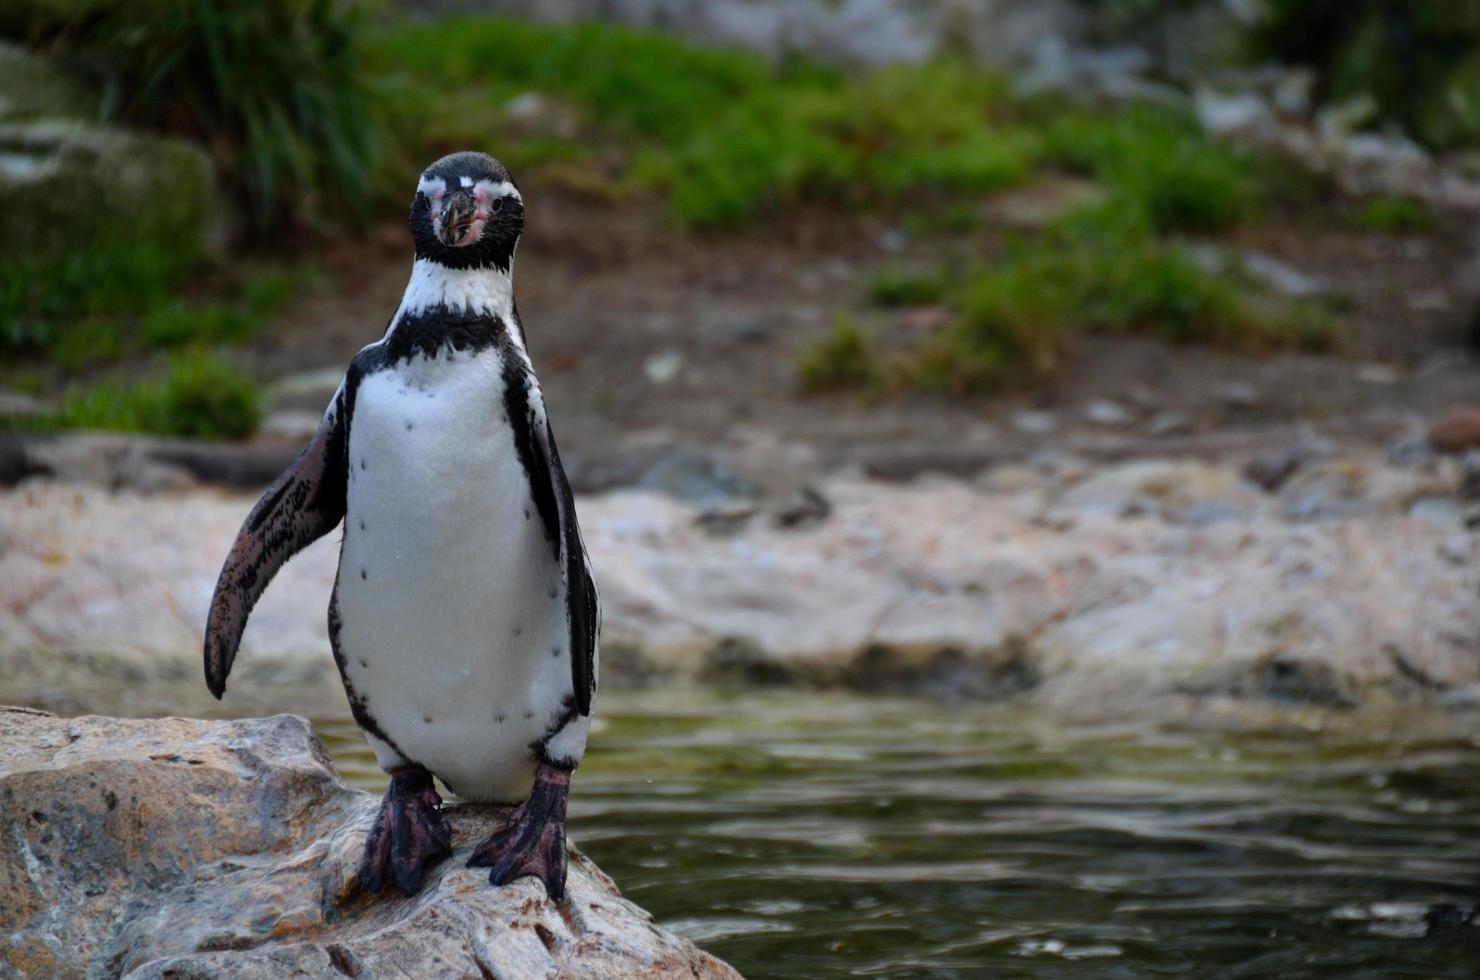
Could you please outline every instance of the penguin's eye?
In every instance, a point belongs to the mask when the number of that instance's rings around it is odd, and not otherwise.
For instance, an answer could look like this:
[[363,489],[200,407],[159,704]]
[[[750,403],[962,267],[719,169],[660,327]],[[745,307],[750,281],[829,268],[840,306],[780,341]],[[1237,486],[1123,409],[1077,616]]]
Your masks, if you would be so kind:
[[491,205],[491,211],[496,212],[502,210],[504,203],[504,198],[501,197],[494,200]]

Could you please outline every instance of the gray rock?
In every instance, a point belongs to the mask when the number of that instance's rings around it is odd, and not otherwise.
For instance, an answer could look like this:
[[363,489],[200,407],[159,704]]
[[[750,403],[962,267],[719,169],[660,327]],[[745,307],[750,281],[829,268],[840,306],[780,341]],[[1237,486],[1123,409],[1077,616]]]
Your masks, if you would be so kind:
[[419,896],[359,894],[358,861],[378,801],[341,781],[305,720],[290,716],[222,723],[173,718],[151,721],[90,717],[71,720],[24,709],[0,708],[0,932],[0,971],[22,976],[70,976],[243,978],[377,976],[737,977],[733,969],[657,926],[592,863],[572,848],[566,902],[557,907],[534,878],[492,888],[485,871],[465,868],[459,857],[499,825],[497,809],[451,806],[455,854],[434,869]]
[[99,238],[114,235],[121,241],[151,240],[169,243],[175,249],[215,255],[224,247],[227,221],[223,196],[218,193],[214,168],[204,151],[185,141],[141,135],[121,129],[74,120],[47,119],[0,123],[0,240],[8,251],[36,256],[54,256],[93,246]]
[[48,58],[6,41],[0,40],[0,120],[11,121],[41,118],[65,118],[88,119],[96,115],[97,99],[87,85]]

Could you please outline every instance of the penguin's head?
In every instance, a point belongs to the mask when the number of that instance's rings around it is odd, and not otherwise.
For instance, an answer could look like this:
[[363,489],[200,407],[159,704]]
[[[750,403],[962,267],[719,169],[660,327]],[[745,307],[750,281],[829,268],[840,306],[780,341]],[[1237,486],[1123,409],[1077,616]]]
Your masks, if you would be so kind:
[[410,224],[417,256],[451,268],[462,269],[492,267],[508,273],[524,222],[523,199],[505,167],[495,158],[479,152],[459,152],[444,157],[427,168],[420,176],[410,214]]

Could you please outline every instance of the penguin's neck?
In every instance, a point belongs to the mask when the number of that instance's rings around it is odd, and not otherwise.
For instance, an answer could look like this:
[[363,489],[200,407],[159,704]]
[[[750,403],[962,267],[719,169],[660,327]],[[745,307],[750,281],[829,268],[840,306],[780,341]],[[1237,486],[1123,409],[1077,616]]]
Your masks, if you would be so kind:
[[500,319],[507,323],[513,322],[512,259],[508,271],[496,268],[458,269],[449,268],[427,258],[418,258],[414,261],[411,275],[400,305],[389,326],[388,333],[405,317],[423,315],[435,309]]

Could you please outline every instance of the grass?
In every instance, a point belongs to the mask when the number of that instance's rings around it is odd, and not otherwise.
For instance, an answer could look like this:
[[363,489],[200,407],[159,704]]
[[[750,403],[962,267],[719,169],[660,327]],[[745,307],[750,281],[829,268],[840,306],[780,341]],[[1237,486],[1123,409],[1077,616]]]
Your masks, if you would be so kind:
[[[886,203],[909,193],[979,194],[1020,182],[1032,173],[1034,139],[996,120],[1009,95],[1001,78],[951,62],[851,76],[807,62],[773,67],[749,54],[687,45],[670,37],[602,24],[554,27],[501,19],[459,18],[423,24],[400,24],[373,39],[370,60],[398,92],[396,116],[409,144],[430,132],[428,151],[487,145],[494,134],[507,133],[496,149],[513,160],[528,156],[529,135],[520,135],[502,117],[502,105],[527,90],[555,97],[578,116],[582,128],[567,141],[589,145],[593,136],[617,141],[631,163],[622,177],[630,187],[664,193],[674,218],[686,227],[727,228],[768,216],[788,202],[810,198],[856,206]],[[549,133],[536,134],[549,154]]]
[[[182,255],[150,240],[116,242],[100,238],[92,247],[48,262],[19,256],[0,259],[0,350],[12,355],[43,354],[58,367],[68,370],[113,361],[130,354],[202,344],[216,345],[245,341],[296,292],[311,286],[312,269],[289,270],[271,265],[232,282],[200,273],[193,256]],[[192,301],[183,297],[187,287],[205,295]]]
[[1380,196],[1367,201],[1352,215],[1352,223],[1359,229],[1376,233],[1395,234],[1422,234],[1434,231],[1438,224],[1436,214],[1424,203],[1413,198]]
[[1152,335],[1173,343],[1201,343],[1253,352],[1286,348],[1326,350],[1337,341],[1337,322],[1331,312],[1312,302],[1292,303],[1263,296],[1233,262],[1212,263],[1180,242],[1156,236],[1134,213],[1112,202],[1071,215],[1040,235],[1015,242],[991,267],[965,277],[960,285],[946,286],[946,274],[907,278],[884,272],[872,281],[872,297],[879,306],[901,305],[927,295],[955,310],[949,323],[902,350],[887,351],[850,321],[839,321],[828,336],[804,348],[799,364],[803,386],[810,390],[887,387],[967,394],[1024,386],[1049,378],[1058,367],[1066,341],[1077,332],[1111,335]]
[[384,120],[359,65],[364,22],[357,5],[321,0],[162,0],[137,4],[110,4],[81,0],[62,4],[31,4],[24,16],[32,42],[46,42],[97,75],[105,107],[118,121],[190,136],[209,148],[230,184],[243,199],[258,229],[368,217],[379,162]]
[[255,432],[261,420],[261,390],[254,380],[232,368],[218,357],[198,350],[172,354],[167,371],[161,377],[135,382],[104,381],[69,389],[56,413],[23,423],[39,429],[99,429],[198,438],[243,438]]
[[871,337],[850,317],[840,315],[835,318],[828,334],[803,348],[798,361],[799,373],[804,387],[813,391],[871,387],[882,379],[880,360]]

